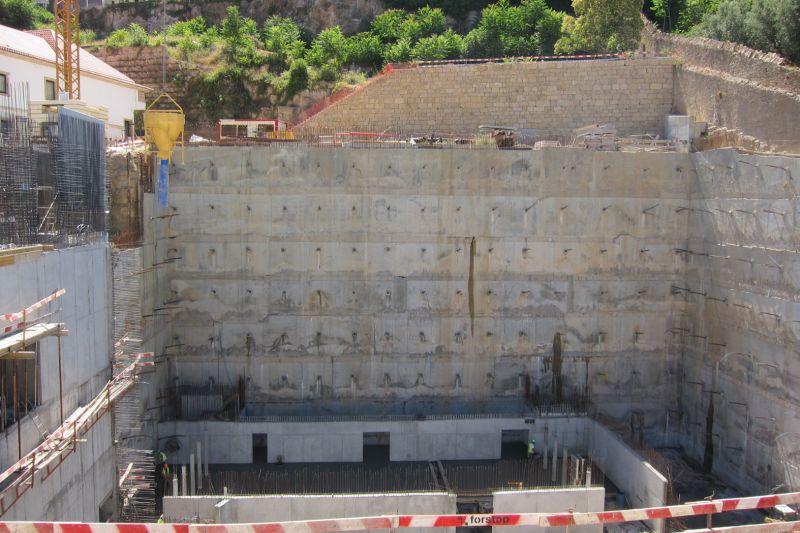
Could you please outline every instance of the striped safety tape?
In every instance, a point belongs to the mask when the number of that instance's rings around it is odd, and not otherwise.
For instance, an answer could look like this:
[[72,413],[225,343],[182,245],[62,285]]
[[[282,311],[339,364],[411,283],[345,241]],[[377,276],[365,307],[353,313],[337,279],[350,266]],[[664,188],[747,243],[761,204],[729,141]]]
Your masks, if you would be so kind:
[[[370,517],[249,524],[116,524],[32,522],[0,522],[0,533],[328,533],[374,529],[387,529],[417,527],[438,528],[499,526],[503,527],[522,526],[534,526],[545,527],[613,523],[712,514],[729,511],[773,507],[779,504],[800,504],[800,492],[773,495],[726,499],[662,507],[604,512],[572,513],[542,513],[466,515],[414,515]],[[776,529],[773,531],[786,531],[795,529]]]
[[36,310],[60,297],[66,293],[66,290],[62,288],[54,292],[48,296],[30,306],[24,310],[16,313],[11,313],[0,315],[0,319],[9,322],[13,322],[22,319],[27,314],[29,314]]

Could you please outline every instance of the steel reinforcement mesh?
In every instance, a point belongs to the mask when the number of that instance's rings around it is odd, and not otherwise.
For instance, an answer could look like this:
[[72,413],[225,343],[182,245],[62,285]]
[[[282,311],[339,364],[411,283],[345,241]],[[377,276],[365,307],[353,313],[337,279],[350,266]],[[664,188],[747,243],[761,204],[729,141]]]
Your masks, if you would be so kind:
[[60,247],[80,244],[105,229],[105,151],[104,126],[101,121],[61,107],[51,114],[46,123],[39,124],[31,120],[27,85],[10,86],[8,93],[0,98],[0,247],[39,244],[52,244]]

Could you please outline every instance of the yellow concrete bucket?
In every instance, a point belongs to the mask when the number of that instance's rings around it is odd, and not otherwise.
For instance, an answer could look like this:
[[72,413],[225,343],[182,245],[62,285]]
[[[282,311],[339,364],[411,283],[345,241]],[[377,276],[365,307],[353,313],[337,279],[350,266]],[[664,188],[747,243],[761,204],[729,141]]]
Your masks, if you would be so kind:
[[[183,136],[185,117],[181,107],[168,94],[162,94],[156,98],[144,112],[144,127],[147,141],[155,145],[160,160],[169,160],[179,138],[183,149]],[[173,108],[161,109],[154,109],[155,105],[163,99]]]

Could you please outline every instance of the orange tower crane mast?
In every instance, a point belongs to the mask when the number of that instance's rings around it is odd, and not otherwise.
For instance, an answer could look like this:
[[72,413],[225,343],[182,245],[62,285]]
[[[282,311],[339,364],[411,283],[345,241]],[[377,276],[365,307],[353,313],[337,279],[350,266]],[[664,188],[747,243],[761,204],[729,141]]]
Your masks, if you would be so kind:
[[80,100],[80,49],[79,0],[54,0],[55,31],[56,81],[56,94],[66,93],[71,100]]

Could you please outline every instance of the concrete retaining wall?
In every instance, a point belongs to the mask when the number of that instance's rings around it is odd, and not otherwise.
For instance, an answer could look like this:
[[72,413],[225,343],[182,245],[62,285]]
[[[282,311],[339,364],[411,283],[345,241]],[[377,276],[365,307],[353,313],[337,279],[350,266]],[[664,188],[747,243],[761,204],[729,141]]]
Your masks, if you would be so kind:
[[208,447],[208,460],[212,463],[252,463],[252,437],[254,433],[268,435],[268,459],[275,463],[280,455],[283,462],[361,462],[363,458],[363,432],[388,432],[390,436],[390,460],[395,461],[497,459],[501,457],[502,430],[531,430],[531,436],[536,439],[540,450],[544,447],[546,430],[551,453],[554,440],[558,436],[560,447],[567,446],[574,452],[583,453],[586,449],[586,418],[540,418],[533,424],[526,424],[523,419],[478,419],[393,422],[344,422],[274,423],[260,422],[240,423],[211,421],[195,422],[164,422],[159,425],[159,435],[180,435],[181,450],[171,455],[171,462],[187,464],[197,442]]
[[555,135],[570,137],[573,129],[595,123],[613,123],[624,134],[662,133],[664,116],[670,112],[672,100],[672,61],[668,59],[620,60],[500,63],[432,66],[396,70],[309,119],[298,128],[300,132],[317,128],[331,128],[344,131],[368,128],[374,131],[397,130],[426,134],[433,132],[477,132],[478,126],[483,124],[540,129]]
[[[164,513],[166,521],[195,521],[217,523],[256,523],[277,521],[306,520],[403,514],[456,514],[456,495],[443,493],[407,493],[403,494],[297,495],[204,497],[164,497]],[[411,528],[403,530],[415,533],[423,533],[426,529]],[[446,533],[453,533],[456,528],[443,528]],[[222,507],[216,508],[217,503],[228,500]]]
[[[235,386],[242,377],[248,402],[372,398],[391,400],[423,395],[471,398],[524,395],[527,382],[543,398],[556,398],[559,381],[565,400],[587,391],[606,414],[625,418],[633,405],[646,412],[646,428],[662,429],[664,400],[675,397],[675,356],[665,334],[684,305],[673,297],[671,287],[684,277],[684,259],[673,251],[685,242],[688,216],[686,206],[692,163],[689,154],[607,153],[570,149],[536,151],[315,149],[295,145],[258,148],[189,148],[185,164],[175,164],[171,176],[170,218],[157,219],[146,229],[145,266],[179,257],[157,272],[158,282],[147,280],[156,308],[168,302],[178,309],[159,322],[159,332],[173,348],[161,383],[207,384],[210,376],[217,384]],[[566,342],[562,362],[553,365],[552,341],[558,331]]]
[[[531,390],[554,398],[557,368],[553,365],[552,338],[560,331],[566,340],[561,376],[565,396],[587,392],[602,412],[626,423],[635,415],[646,438],[656,445],[680,444],[699,462],[705,457],[705,428],[710,400],[714,402],[712,468],[744,490],[762,490],[783,483],[782,466],[773,439],[783,432],[799,432],[796,389],[797,293],[800,286],[794,243],[796,211],[794,181],[800,173],[797,158],[740,155],[724,150],[691,155],[607,153],[568,149],[520,152],[490,150],[318,149],[289,146],[262,148],[198,148],[187,150],[187,164],[173,167],[170,216],[147,230],[146,265],[179,256],[150,283],[154,303],[172,302],[182,307],[160,323],[158,353],[165,344],[183,344],[160,370],[164,383],[205,384],[210,376],[218,383],[235,386],[242,377],[249,401],[294,401],[374,398],[389,401],[423,395],[453,398],[521,396],[529,379]],[[727,356],[718,371],[715,364],[730,352],[750,352],[751,356]],[[233,455],[247,461],[247,450]]]
[[[493,493],[493,512],[498,514],[529,513],[547,513],[573,511],[578,512],[603,512],[605,502],[605,488],[590,488],[558,489],[522,491],[506,491]],[[522,533],[560,533],[564,529],[560,527],[517,527],[513,529]],[[602,524],[583,526],[571,526],[568,531],[578,533],[602,533],[603,529]]]
[[[625,495],[628,505],[633,508],[639,508],[663,506],[667,504],[667,479],[662,475],[631,448],[617,435],[597,421],[591,420],[589,424],[589,456],[594,462],[605,474]],[[664,531],[664,520],[647,521],[649,527],[653,528],[660,533]]]
[[[790,439],[800,434],[800,352],[800,297],[800,266],[796,243],[800,211],[795,184],[800,173],[800,158],[744,155],[726,149],[694,154],[698,176],[697,188],[693,193],[691,223],[699,229],[690,235],[688,246],[694,253],[688,266],[687,285],[695,292],[682,294],[689,308],[682,339],[685,351],[684,370],[686,377],[681,387],[680,402],[671,425],[681,436],[679,443],[699,461],[707,460],[714,473],[726,482],[751,493],[767,492],[784,482],[783,457],[776,446],[776,436],[786,433]],[[710,413],[712,441],[710,455],[706,454],[706,431]]]
[[[99,243],[53,251],[29,258],[21,256],[13,265],[0,267],[0,299],[3,313],[19,311],[60,288],[66,288],[66,294],[49,307],[52,311],[61,310],[50,320],[63,322],[70,334],[61,338],[64,400],[64,416],[94,397],[110,377],[110,360],[112,352],[111,323],[112,319],[110,257],[107,244]],[[109,420],[107,416],[88,433],[89,442],[79,445],[79,453],[73,454],[45,483],[33,486],[4,516],[14,520],[97,520],[99,506],[113,491],[114,461]],[[48,432],[60,425],[59,411],[58,346],[54,336],[39,342],[41,405],[35,411]],[[0,468],[5,469],[19,459],[16,424],[7,428],[0,438]],[[41,442],[42,438],[30,416],[21,420],[22,450],[25,454]],[[46,306],[37,317],[49,311]]]

